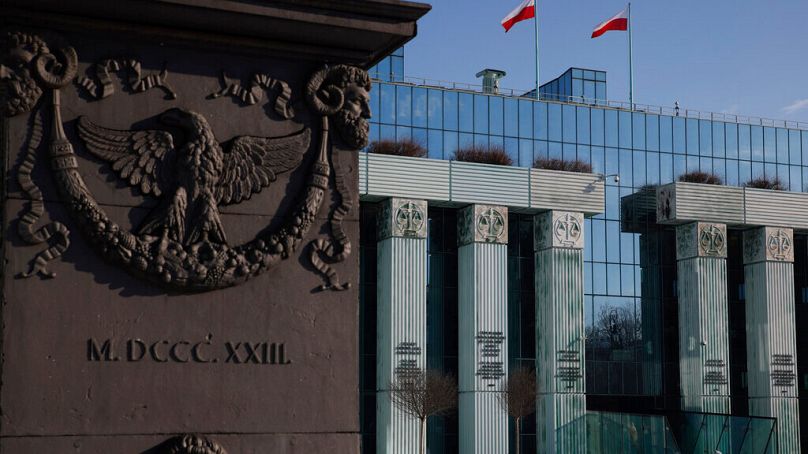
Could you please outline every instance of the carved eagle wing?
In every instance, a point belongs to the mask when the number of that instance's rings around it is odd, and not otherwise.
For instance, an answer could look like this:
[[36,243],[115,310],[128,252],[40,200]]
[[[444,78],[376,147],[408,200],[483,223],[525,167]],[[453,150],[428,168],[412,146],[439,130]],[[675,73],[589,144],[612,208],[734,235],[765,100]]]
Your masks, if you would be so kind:
[[224,157],[224,165],[215,189],[215,197],[219,205],[236,204],[248,199],[255,193],[259,192],[276,180],[279,173],[288,171],[298,166],[309,146],[312,133],[308,128],[288,136],[272,138],[241,136],[232,140]]
[[82,115],[78,121],[78,131],[88,150],[95,156],[110,163],[119,176],[134,187],[138,187],[144,194],[152,194],[158,197],[165,191],[172,177],[171,171],[165,163],[169,161],[168,157],[174,154],[174,145],[172,135],[166,131],[156,130],[141,130],[131,131],[110,129],[98,126]]

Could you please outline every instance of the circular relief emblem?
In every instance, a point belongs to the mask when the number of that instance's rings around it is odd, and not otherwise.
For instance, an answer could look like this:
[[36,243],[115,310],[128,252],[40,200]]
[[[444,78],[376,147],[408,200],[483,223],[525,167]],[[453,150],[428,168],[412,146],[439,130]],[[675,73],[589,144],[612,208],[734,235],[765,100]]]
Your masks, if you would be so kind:
[[579,219],[568,212],[555,220],[553,227],[553,232],[556,239],[561,245],[569,247],[573,246],[577,243],[581,236],[581,225]]
[[496,241],[503,235],[505,228],[505,220],[503,215],[492,207],[482,212],[476,221],[476,230],[483,240],[490,242]]
[[424,215],[421,209],[417,204],[408,201],[398,207],[395,216],[396,227],[406,236],[413,236],[418,234],[424,223]]
[[699,234],[699,244],[704,254],[709,255],[720,255],[723,251],[726,243],[726,239],[723,231],[714,225],[710,225],[702,228]]
[[767,248],[771,256],[777,260],[785,260],[787,259],[792,248],[792,241],[788,234],[780,228],[777,231],[770,234],[767,240]]

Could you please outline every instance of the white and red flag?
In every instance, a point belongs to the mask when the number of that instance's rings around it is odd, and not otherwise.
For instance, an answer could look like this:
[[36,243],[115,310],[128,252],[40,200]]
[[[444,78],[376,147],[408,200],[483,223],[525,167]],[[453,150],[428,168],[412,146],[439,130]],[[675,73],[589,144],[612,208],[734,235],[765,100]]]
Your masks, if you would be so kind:
[[501,22],[506,32],[518,22],[535,17],[535,0],[523,0],[520,4],[505,17]]
[[629,10],[630,6],[626,6],[621,12],[609,19],[599,24],[594,30],[591,36],[593,38],[599,37],[608,31],[624,31],[628,30],[629,22]]

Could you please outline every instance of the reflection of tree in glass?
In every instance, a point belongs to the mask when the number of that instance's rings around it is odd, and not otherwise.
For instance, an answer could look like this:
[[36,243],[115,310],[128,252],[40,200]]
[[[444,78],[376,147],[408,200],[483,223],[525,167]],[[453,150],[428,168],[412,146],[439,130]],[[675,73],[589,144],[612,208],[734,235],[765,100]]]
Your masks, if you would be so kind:
[[446,414],[457,406],[458,392],[455,378],[450,374],[432,370],[425,370],[397,377],[390,385],[391,397],[392,402],[401,410],[411,416],[418,419],[420,423],[419,438],[420,454],[426,454],[426,423],[429,416]]
[[590,347],[599,348],[607,348],[611,350],[629,349],[638,346],[641,340],[641,318],[631,307],[605,304],[595,316],[594,324],[587,327],[587,343]]

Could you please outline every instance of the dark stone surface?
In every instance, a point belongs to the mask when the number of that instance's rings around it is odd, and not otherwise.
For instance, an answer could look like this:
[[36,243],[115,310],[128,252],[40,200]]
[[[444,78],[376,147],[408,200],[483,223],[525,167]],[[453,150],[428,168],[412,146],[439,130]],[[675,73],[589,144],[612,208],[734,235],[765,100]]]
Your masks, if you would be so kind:
[[[313,224],[294,253],[271,269],[231,288],[193,293],[163,288],[103,259],[78,226],[76,216],[57,187],[46,144],[39,148],[32,181],[43,191],[44,213],[36,227],[58,220],[71,230],[69,249],[47,265],[56,278],[15,278],[47,244],[27,245],[16,231],[28,200],[16,179],[31,127],[30,113],[2,119],[7,132],[0,144],[4,152],[2,363],[0,450],[5,453],[60,452],[164,452],[160,445],[175,434],[207,433],[230,453],[286,453],[355,452],[359,451],[358,336],[358,244],[357,152],[344,144],[331,124],[332,159],[342,168],[354,208],[343,217],[342,226],[355,251],[333,267],[351,288],[344,291],[320,291],[323,279],[310,264],[308,243],[316,238],[328,238],[330,214],[339,204],[333,177]],[[70,17],[59,15],[55,2],[34,1],[0,8],[2,32],[19,30],[41,36],[52,50],[72,45],[79,56],[79,79],[61,90],[61,113],[65,132],[77,155],[78,171],[96,202],[121,229],[134,231],[160,201],[131,188],[104,162],[90,154],[77,132],[77,118],[83,115],[99,126],[122,130],[166,129],[156,118],[169,108],[180,107],[204,115],[219,143],[238,136],[279,137],[308,128],[313,134],[301,164],[243,203],[219,207],[228,245],[240,245],[284,223],[304,191],[311,165],[319,159],[322,117],[312,111],[305,100],[305,84],[328,56],[332,62],[347,56],[350,42],[363,49],[351,63],[368,64],[415,34],[414,20],[426,9],[397,2],[366,2],[362,5],[329,8],[317,1],[261,7],[247,2],[221,2],[229,19],[204,30],[202,19],[225,13],[168,1],[140,2],[138,7],[147,11],[140,29],[128,13],[136,2],[120,2],[120,8],[101,7],[101,2],[74,2]],[[126,72],[111,75],[115,93],[104,99],[94,99],[80,86],[81,76],[94,79],[93,64],[108,58],[136,59],[142,63],[142,77],[159,74],[163,68],[177,99],[166,99],[166,91],[156,87],[137,94],[126,81]],[[288,82],[295,116],[286,120],[272,108],[278,91],[267,90],[254,106],[229,95],[209,100],[208,95],[222,89],[221,72],[246,87],[255,73]],[[305,40],[298,32],[287,32],[288,43],[275,46],[268,36],[279,30],[251,36],[260,24],[305,23],[305,31],[332,32],[339,21],[321,21],[336,8],[345,22],[334,49],[322,48],[322,38]],[[166,27],[171,11],[190,14],[176,19],[178,26],[206,36],[199,42]],[[238,16],[248,22],[241,35],[235,36]],[[51,96],[46,92],[39,101],[48,108]],[[126,20],[116,33],[113,20]],[[319,50],[304,53],[301,46]],[[110,339],[108,353],[101,348]]]

